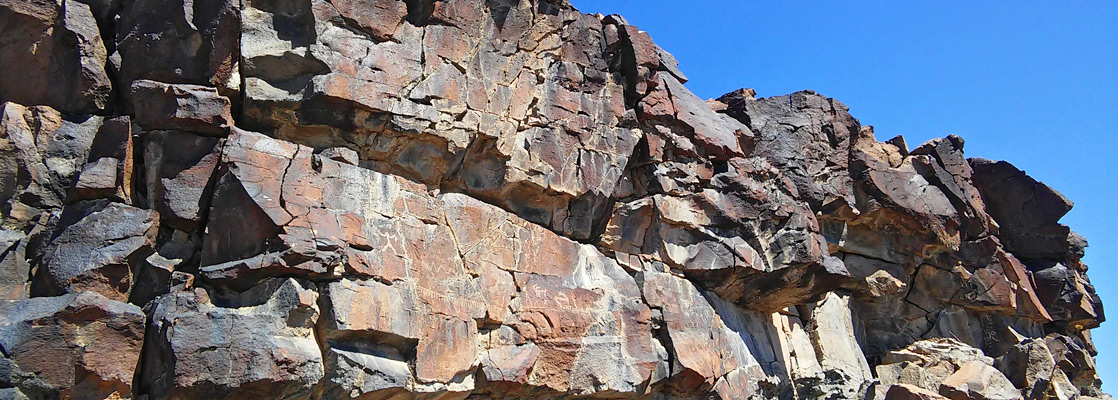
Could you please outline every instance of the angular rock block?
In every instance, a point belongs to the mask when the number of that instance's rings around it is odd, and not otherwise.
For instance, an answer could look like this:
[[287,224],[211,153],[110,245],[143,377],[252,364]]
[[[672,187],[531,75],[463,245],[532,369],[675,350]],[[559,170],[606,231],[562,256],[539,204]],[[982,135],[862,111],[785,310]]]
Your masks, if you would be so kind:
[[139,80],[132,83],[130,90],[137,122],[146,130],[181,130],[211,136],[225,136],[233,123],[230,100],[218,94],[217,90],[211,87],[182,84],[170,84],[148,80]]
[[126,301],[132,288],[134,276],[143,260],[154,251],[155,240],[159,225],[158,214],[150,210],[146,210],[115,203],[91,202],[72,205],[67,211],[75,215],[64,215],[63,219],[73,218],[77,220],[66,226],[49,244],[32,288],[32,295],[54,295],[94,291],[114,300]]
[[115,399],[132,398],[134,373],[137,369],[144,340],[145,316],[138,307],[111,300],[94,292],[85,292],[59,296],[0,302],[0,346],[4,350],[0,358],[0,383],[7,388],[12,388],[28,398]]
[[[281,7],[266,1],[249,1],[242,13],[241,49],[244,61],[246,127],[315,148],[348,147],[358,152],[363,163],[377,171],[399,175],[430,185],[454,187],[578,240],[592,240],[608,210],[608,198],[614,193],[640,133],[632,128],[633,114],[627,114],[623,84],[613,74],[604,53],[603,24],[597,18],[577,12],[567,3],[544,3],[545,13],[528,3],[504,3],[492,6],[476,1],[425,2],[313,0]],[[298,29],[284,30],[292,22]]]
[[1,104],[2,112],[0,119],[0,157],[2,168],[3,188],[0,192],[3,203],[3,224],[6,228],[27,231],[43,212],[58,211],[64,206],[70,188],[82,170],[102,122],[102,118],[94,116],[90,117],[66,118],[60,112],[45,106],[28,107],[9,102]]
[[213,298],[203,289],[185,289],[162,296],[154,302],[151,312],[151,323],[146,336],[140,392],[154,399],[231,398],[252,397],[282,399],[308,398],[323,375],[323,358],[314,335],[314,328],[319,318],[318,295],[313,285],[291,279],[275,279],[264,282],[245,292],[225,298]]
[[104,111],[109,105],[113,84],[106,70],[108,55],[95,18],[89,6],[79,1],[47,0],[7,0],[0,3],[0,33],[6,40],[0,48],[0,60],[4,61],[6,78],[0,80],[0,103],[7,102],[47,106],[69,114],[84,114]]
[[81,200],[105,198],[126,203],[132,202],[133,176],[135,167],[131,120],[128,116],[105,120],[93,138],[87,159],[73,187],[72,200]]
[[194,231],[200,228],[205,219],[212,196],[214,176],[220,156],[222,144],[219,138],[172,130],[146,132],[143,140],[146,188],[148,207],[159,212],[166,225],[184,231]]
[[240,21],[238,2],[229,0],[166,1],[138,0],[117,0],[120,20],[116,22],[116,55],[120,60],[120,81],[126,84],[143,79],[163,82],[214,86],[221,89],[238,90],[240,85],[238,73]]

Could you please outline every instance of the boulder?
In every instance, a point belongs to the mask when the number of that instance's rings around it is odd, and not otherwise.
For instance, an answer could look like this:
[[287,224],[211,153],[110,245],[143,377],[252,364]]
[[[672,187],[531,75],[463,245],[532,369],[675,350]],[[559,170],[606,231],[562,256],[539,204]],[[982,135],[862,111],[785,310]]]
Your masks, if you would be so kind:
[[74,219],[49,243],[40,268],[35,277],[35,284],[32,288],[32,295],[55,295],[88,291],[94,291],[114,300],[126,301],[134,283],[133,279],[142,261],[154,251],[155,239],[159,224],[158,213],[117,203],[100,203],[92,201],[73,205],[63,214],[63,219]]
[[238,2],[229,0],[204,0],[167,2],[147,0],[115,0],[120,3],[119,20],[115,22],[116,30],[115,57],[119,57],[119,69],[120,81],[126,83],[144,79],[170,83],[204,85],[233,90],[239,89],[240,81],[238,71],[240,24]]
[[999,236],[1008,250],[1024,260],[1041,259],[1063,260],[1069,257],[1069,240],[1071,229],[1057,222],[1072,208],[1073,203],[1059,192],[1037,181],[1008,162],[977,158],[969,160],[974,172],[974,183],[987,206],[987,210],[1000,227]]
[[275,279],[264,282],[245,292],[223,298],[212,298],[206,290],[183,287],[156,300],[150,311],[151,325],[145,338],[145,348],[138,393],[147,395],[153,399],[232,398],[250,397],[280,399],[308,398],[323,375],[323,358],[314,335],[314,328],[319,318],[318,295],[312,284],[291,279]]
[[981,350],[972,347],[953,339],[930,339],[916,342],[903,349],[886,353],[876,368],[877,376],[883,386],[902,384],[915,386],[930,391],[942,393],[939,389],[942,382],[968,363],[975,362],[986,365],[992,365],[995,360],[984,355]]
[[166,225],[184,231],[196,231],[204,223],[210,204],[216,171],[222,146],[221,139],[174,130],[146,132],[143,138],[145,177],[148,207],[158,212]]
[[94,137],[86,161],[73,187],[71,200],[82,200],[102,198],[110,199],[128,204],[132,201],[133,180],[134,168],[132,130],[132,125],[129,117],[124,116],[105,120]]
[[183,84],[170,84],[148,80],[139,80],[132,83],[130,94],[132,98],[136,121],[146,130],[180,130],[210,136],[225,136],[233,123],[230,100],[219,94],[213,87]]
[[82,292],[56,297],[42,297],[16,301],[0,301],[0,347],[4,348],[0,360],[0,385],[7,387],[17,399],[16,391],[32,399],[45,398],[92,399],[132,399],[134,373],[137,369],[143,344],[145,317],[138,307],[109,299],[94,292]]
[[4,46],[0,46],[0,60],[5,66],[7,78],[0,80],[0,103],[7,102],[47,106],[69,114],[86,114],[104,111],[109,105],[113,86],[106,69],[108,55],[95,18],[88,5],[78,1],[48,0],[4,0],[0,5],[0,36],[5,38]]
[[981,361],[970,361],[960,366],[958,370],[940,384],[939,393],[952,400],[1006,400],[1023,399],[1022,395],[1003,374],[993,367]]
[[891,385],[885,395],[885,400],[948,400],[944,397],[935,392],[929,391],[919,387],[905,384]]
[[3,203],[2,212],[4,228],[28,232],[43,212],[59,212],[64,205],[71,187],[81,172],[102,122],[102,118],[94,116],[70,118],[51,108],[44,106],[27,107],[9,102],[0,105],[0,166],[3,179],[0,194]]

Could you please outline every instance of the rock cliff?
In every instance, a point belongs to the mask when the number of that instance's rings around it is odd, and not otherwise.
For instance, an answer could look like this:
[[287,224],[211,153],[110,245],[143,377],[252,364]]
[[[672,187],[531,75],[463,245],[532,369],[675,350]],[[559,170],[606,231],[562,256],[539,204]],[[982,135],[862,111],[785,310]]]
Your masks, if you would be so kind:
[[882,142],[838,101],[809,91],[762,99],[746,88],[703,102],[685,87],[686,77],[672,56],[620,16],[587,15],[558,0],[0,0],[0,223],[0,397],[16,399],[466,399],[502,398],[789,399],[1102,399],[1090,331],[1105,319],[1082,259],[1087,240],[1059,223],[1072,201],[1007,162],[964,157],[964,139],[951,135],[910,148],[901,136]]

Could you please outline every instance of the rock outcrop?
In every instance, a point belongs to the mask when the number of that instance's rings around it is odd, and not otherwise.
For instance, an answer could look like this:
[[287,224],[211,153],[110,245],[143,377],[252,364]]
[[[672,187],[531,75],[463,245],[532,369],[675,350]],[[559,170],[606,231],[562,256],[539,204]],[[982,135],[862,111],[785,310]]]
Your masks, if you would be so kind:
[[0,58],[11,70],[0,85],[0,398],[293,399],[635,398],[806,399],[1102,399],[1090,331],[1106,319],[1083,258],[1087,241],[1058,221],[1073,207],[1069,199],[1006,162],[964,157],[964,139],[952,135],[909,148],[902,136],[881,142],[837,101],[809,91],[762,99],[746,88],[704,102],[691,92],[675,59],[622,17],[581,14],[563,0],[198,0],[188,1],[0,0]]

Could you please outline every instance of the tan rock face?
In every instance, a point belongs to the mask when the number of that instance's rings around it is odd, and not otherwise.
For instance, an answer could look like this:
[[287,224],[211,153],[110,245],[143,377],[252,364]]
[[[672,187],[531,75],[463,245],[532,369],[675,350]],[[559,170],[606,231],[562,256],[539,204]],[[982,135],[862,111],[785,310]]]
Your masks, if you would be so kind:
[[1007,163],[965,158],[962,139],[951,135],[910,149],[902,136],[881,143],[837,101],[809,91],[765,99],[744,88],[704,102],[690,92],[676,60],[621,16],[583,15],[565,1],[383,0],[0,1],[0,59],[23,79],[0,77],[0,360],[0,398],[305,399],[623,398],[628,399],[931,399],[1102,398],[1090,332],[1106,318],[1082,260],[1086,241],[1059,222],[1072,202]]

